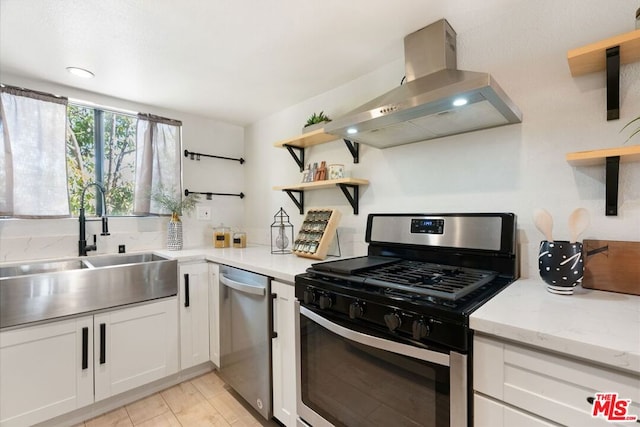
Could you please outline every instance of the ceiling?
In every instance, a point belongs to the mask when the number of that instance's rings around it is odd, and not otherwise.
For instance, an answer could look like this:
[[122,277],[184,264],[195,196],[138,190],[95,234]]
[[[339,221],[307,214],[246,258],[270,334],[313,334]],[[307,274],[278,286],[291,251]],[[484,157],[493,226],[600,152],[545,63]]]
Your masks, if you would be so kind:
[[[278,111],[336,87],[403,57],[403,36],[445,16],[460,35],[480,20],[492,19],[513,0],[347,0],[270,0],[54,0],[0,0],[0,78],[11,75],[50,82],[140,103],[218,119],[240,125],[247,125]],[[89,80],[77,78],[65,71],[68,66],[83,67],[95,73],[95,78]]]

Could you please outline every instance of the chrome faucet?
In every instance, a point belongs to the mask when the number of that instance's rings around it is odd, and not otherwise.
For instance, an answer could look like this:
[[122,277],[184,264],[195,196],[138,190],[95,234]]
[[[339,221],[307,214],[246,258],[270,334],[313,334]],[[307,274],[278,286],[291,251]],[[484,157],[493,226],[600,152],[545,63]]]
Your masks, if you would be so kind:
[[96,221],[99,219],[86,219],[84,206],[85,192],[90,186],[94,186],[102,193],[102,214],[101,218],[102,226],[102,231],[101,235],[105,236],[110,234],[108,229],[108,225],[105,190],[101,184],[93,182],[85,186],[81,193],[81,197],[79,219],[79,256],[86,256],[88,251],[97,250],[96,240],[96,236],[94,233],[93,240],[94,240],[93,245],[87,245],[86,236],[86,221]]

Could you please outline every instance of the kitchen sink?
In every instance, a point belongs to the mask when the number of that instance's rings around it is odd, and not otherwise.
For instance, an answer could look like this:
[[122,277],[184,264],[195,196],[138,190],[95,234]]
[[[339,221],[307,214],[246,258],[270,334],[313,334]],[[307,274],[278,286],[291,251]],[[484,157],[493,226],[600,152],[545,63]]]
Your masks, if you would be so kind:
[[0,329],[35,322],[69,316],[162,298],[177,294],[177,261],[162,257],[151,253],[133,254],[101,255],[71,259],[0,266]]
[[2,278],[19,276],[52,272],[81,269],[90,267],[82,260],[66,260],[64,261],[55,261],[13,265],[0,267],[0,279]]

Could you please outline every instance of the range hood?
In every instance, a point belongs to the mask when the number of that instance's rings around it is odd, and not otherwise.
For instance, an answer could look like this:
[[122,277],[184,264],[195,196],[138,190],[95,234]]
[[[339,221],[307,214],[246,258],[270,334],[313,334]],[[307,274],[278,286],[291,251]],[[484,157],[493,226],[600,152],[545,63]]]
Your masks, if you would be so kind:
[[486,73],[457,70],[456,47],[456,33],[446,20],[442,19],[405,37],[404,42],[406,83],[350,112],[346,115],[330,122],[324,127],[324,132],[352,141],[383,148],[443,137],[488,128],[521,122],[522,114],[492,77]]

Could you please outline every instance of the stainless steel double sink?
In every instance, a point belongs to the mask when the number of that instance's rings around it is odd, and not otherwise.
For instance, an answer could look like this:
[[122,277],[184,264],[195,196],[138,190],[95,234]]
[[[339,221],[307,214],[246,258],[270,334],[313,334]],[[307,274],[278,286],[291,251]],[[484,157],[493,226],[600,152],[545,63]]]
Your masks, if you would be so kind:
[[0,267],[0,328],[6,328],[40,321],[81,314],[176,295],[177,291],[177,262],[151,253],[107,255],[7,265]]

